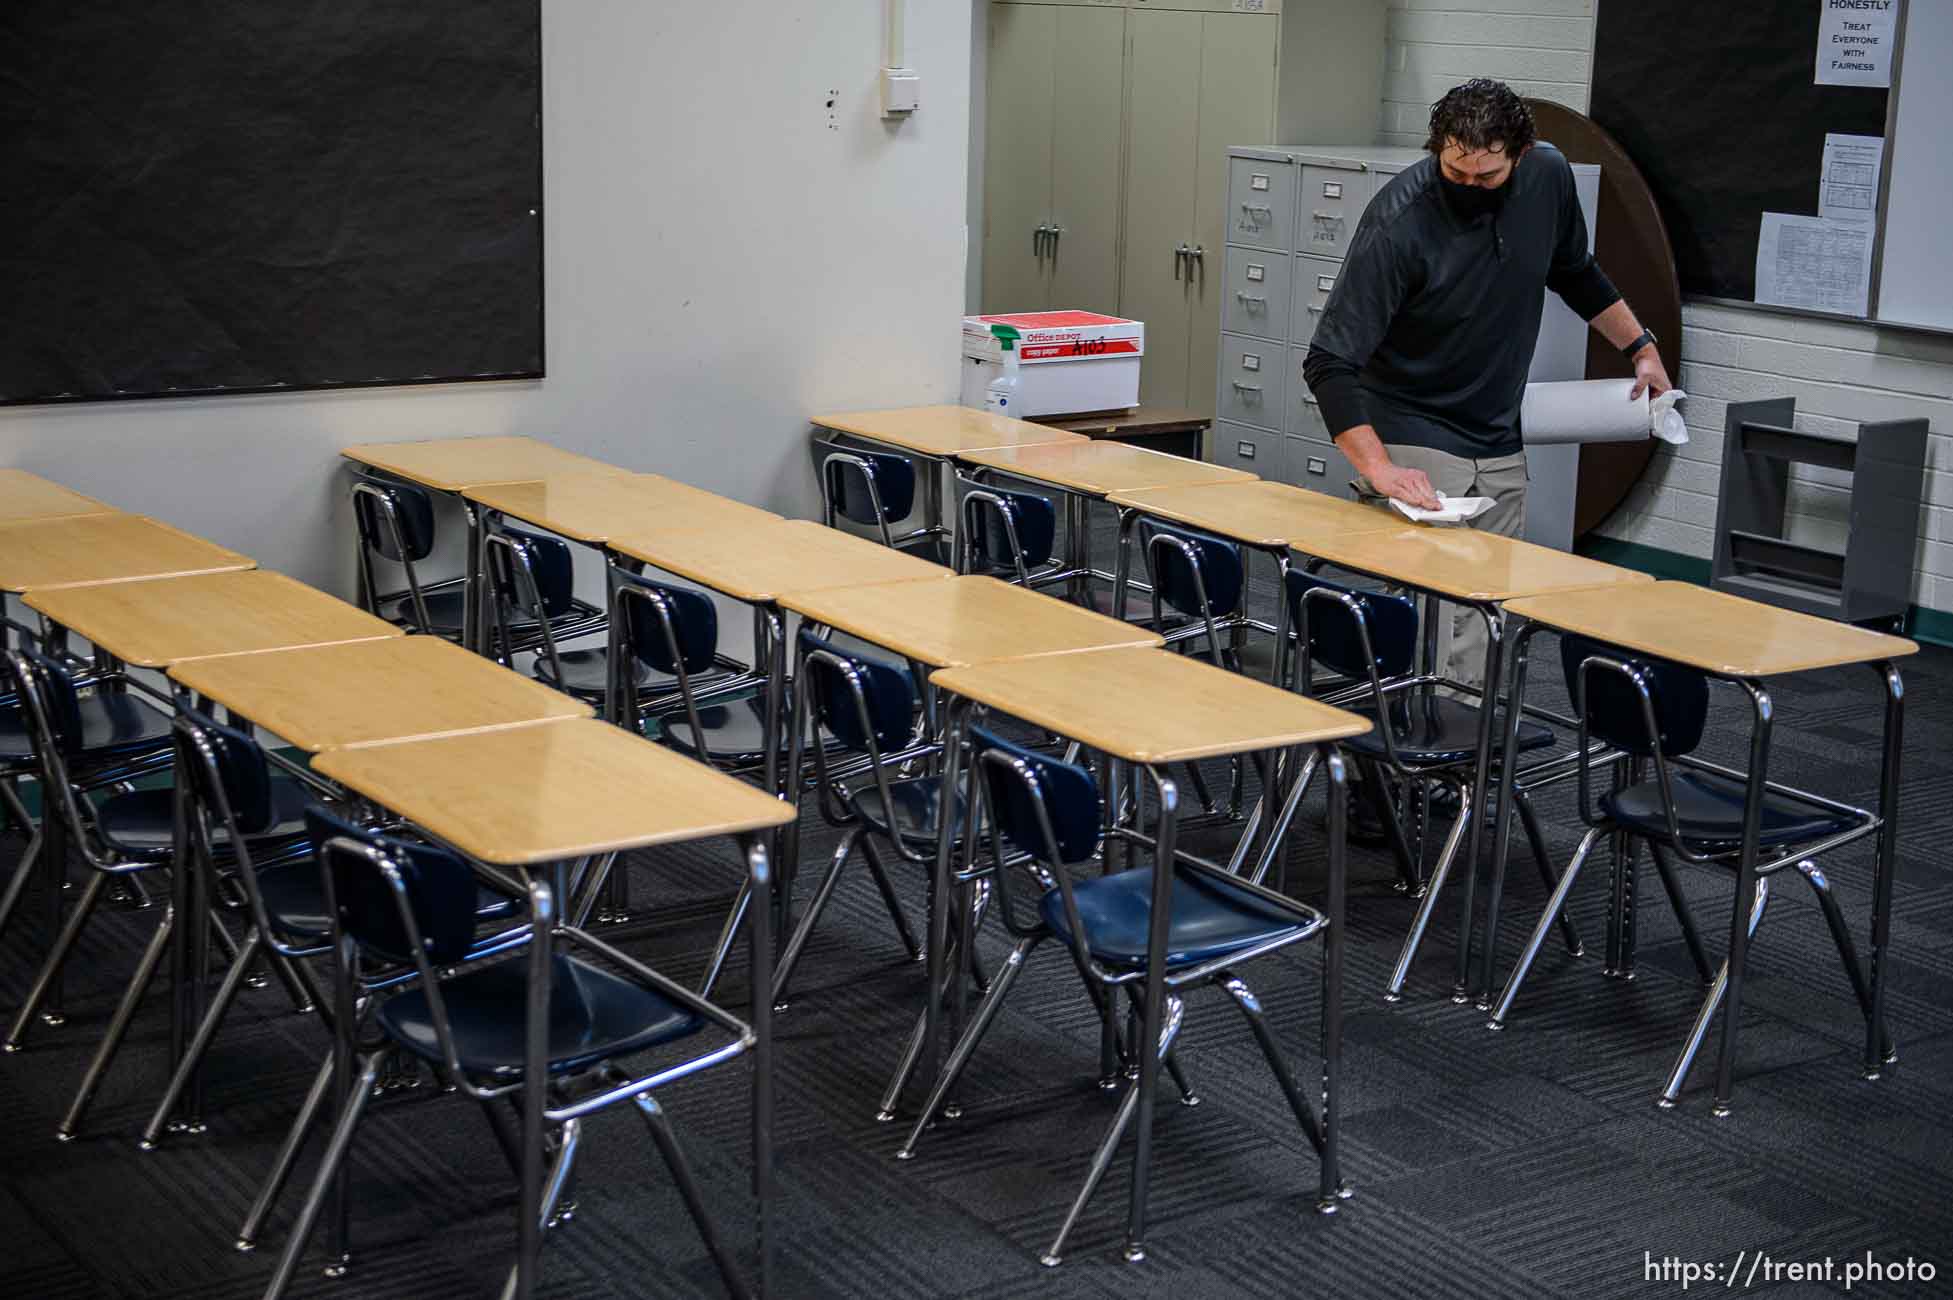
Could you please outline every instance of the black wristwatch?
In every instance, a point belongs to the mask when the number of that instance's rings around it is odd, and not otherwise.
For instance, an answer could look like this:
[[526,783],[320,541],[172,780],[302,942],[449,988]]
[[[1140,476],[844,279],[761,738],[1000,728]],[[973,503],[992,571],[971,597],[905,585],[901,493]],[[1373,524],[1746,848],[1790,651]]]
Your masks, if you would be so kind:
[[1635,354],[1645,346],[1653,344],[1657,341],[1654,332],[1650,329],[1644,328],[1637,337],[1621,349],[1622,355],[1631,361]]

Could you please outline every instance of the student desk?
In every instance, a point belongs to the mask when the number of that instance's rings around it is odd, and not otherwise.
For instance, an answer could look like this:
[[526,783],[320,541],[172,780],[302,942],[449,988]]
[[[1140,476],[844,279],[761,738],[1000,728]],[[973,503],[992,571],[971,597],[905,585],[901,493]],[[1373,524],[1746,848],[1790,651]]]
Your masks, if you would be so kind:
[[128,665],[157,669],[200,658],[401,637],[402,630],[350,604],[281,574],[259,570],[242,570],[144,581],[30,590],[23,602],[53,623],[79,634],[103,651]]
[[[664,571],[752,607],[755,617],[755,671],[767,680],[764,725],[765,789],[779,791],[778,753],[784,725],[782,715],[788,664],[781,599],[789,593],[918,581],[947,581],[954,575],[940,565],[810,521],[771,519],[717,533],[659,528],[612,536],[609,547],[617,556]],[[610,653],[615,661],[621,651],[619,619],[612,610]],[[631,714],[612,707],[613,721]]]
[[[530,1007],[547,1007],[552,949],[560,938],[615,960],[623,956],[582,931],[568,886],[570,861],[637,848],[732,836],[739,842],[752,889],[763,897],[772,886],[764,836],[794,817],[786,803],[613,726],[586,719],[325,753],[315,764],[320,773],[489,866],[528,869],[533,936],[529,946]],[[711,1007],[712,1018],[737,1036],[726,1056],[750,1049],[754,1059],[753,1137],[760,1251],[759,1293],[769,1294],[772,1235],[768,1229],[773,1182],[770,999],[755,997],[749,1026]],[[516,1295],[527,1295],[534,1284],[542,1229],[545,1035],[527,1035],[522,1107],[522,1177]],[[751,908],[752,989],[772,987],[770,910]]]
[[1132,533],[1141,519],[1155,519],[1185,525],[1270,555],[1277,569],[1277,622],[1272,626],[1252,621],[1245,606],[1224,623],[1239,628],[1253,627],[1273,634],[1277,648],[1271,670],[1271,681],[1280,686],[1288,632],[1286,588],[1290,548],[1307,550],[1309,543],[1342,535],[1395,530],[1396,526],[1376,510],[1323,493],[1258,479],[1112,492],[1106,499],[1119,511],[1118,555],[1115,571],[1114,609],[1124,609],[1126,592],[1130,582]]
[[474,486],[462,490],[463,498],[486,510],[505,515],[579,542],[601,546],[614,535],[651,528],[707,532],[722,528],[731,530],[780,521],[774,513],[659,475],[609,471],[554,474],[527,481]]
[[59,484],[27,471],[15,468],[2,468],[0,472],[0,522],[16,522],[59,518],[84,515],[121,513],[112,506],[75,492]]
[[[1653,584],[1648,575],[1515,539],[1466,528],[1407,525],[1379,531],[1318,536],[1297,550],[1316,559],[1430,596],[1467,606],[1486,622],[1488,636],[1480,702],[1498,701],[1505,625],[1504,602],[1522,597],[1593,588],[1620,589]],[[1476,913],[1475,887],[1483,835],[1473,830],[1465,848],[1458,961],[1453,1000],[1462,1003],[1469,997],[1470,959]],[[1495,738],[1494,709],[1482,706],[1471,808],[1484,809]],[[1436,906],[1440,882],[1433,882],[1421,905],[1413,932],[1422,934]]]
[[[1509,797],[1518,718],[1527,669],[1527,646],[1540,628],[1578,634],[1602,643],[1674,662],[1739,685],[1751,702],[1753,720],[1748,773],[1727,773],[1747,781],[1746,804],[1754,811],[1765,786],[1774,713],[1765,681],[1786,674],[1864,664],[1878,676],[1884,695],[1884,730],[1877,815],[1863,814],[1878,834],[1874,870],[1865,1072],[1875,1079],[1883,1064],[1883,979],[1895,869],[1904,695],[1896,660],[1917,651],[1912,641],[1759,603],[1687,583],[1663,581],[1607,590],[1574,591],[1510,601],[1510,700],[1503,739],[1507,760],[1503,767],[1488,911],[1484,990],[1491,995],[1499,893],[1510,832]],[[1728,950],[1728,971],[1714,1105],[1718,1114],[1728,1112],[1748,925],[1757,887],[1758,825],[1754,812],[1745,822]]]
[[1213,483],[1254,481],[1255,474],[1113,442],[1087,441],[1081,443],[1008,448],[964,453],[957,458],[976,467],[981,478],[1001,475],[1055,488],[1065,494],[1066,512],[1067,565],[1077,599],[1088,599],[1093,578],[1116,579],[1116,575],[1100,573],[1092,567],[1090,540],[1090,504],[1116,493]]
[[254,569],[254,560],[145,516],[115,513],[0,523],[0,589],[7,593]]
[[169,674],[179,687],[213,701],[306,752],[316,754],[375,745],[591,717],[593,710],[586,704],[439,639],[422,635],[195,660],[175,665]]
[[932,470],[926,477],[923,500],[925,529],[931,536],[946,537],[951,533],[943,518],[942,474],[963,453],[1010,447],[1087,442],[1080,434],[958,405],[940,405],[817,415],[809,421],[817,428],[830,430],[856,442],[926,462]]
[[[1143,772],[1156,792],[1161,818],[1153,838],[1115,824],[1121,800],[1114,780],[1103,791],[1108,869],[1114,838],[1150,846],[1154,857],[1151,930],[1140,1045],[1160,1042],[1165,986],[1165,950],[1174,863],[1196,871],[1221,871],[1176,849],[1177,792],[1166,768],[1176,762],[1312,745],[1329,773],[1331,825],[1322,1016],[1323,1053],[1320,1205],[1330,1209],[1341,1199],[1335,1115],[1340,1071],[1342,949],[1346,884],[1343,814],[1346,785],[1338,742],[1371,730],[1369,721],[1353,714],[1180,655],[1145,649],[1120,649],[982,664],[938,672],[930,679],[945,699],[948,721],[944,782],[956,783],[976,708],[993,709],[1058,733]],[[1127,1254],[1143,1249],[1153,1106],[1160,1054],[1141,1048],[1135,1146]],[[946,817],[939,835],[929,945],[932,990],[943,987],[952,831]],[[1299,805],[1302,786],[1297,782],[1270,828],[1271,852],[1276,852]],[[937,997],[931,996],[924,1059],[934,1065]]]
[[988,577],[967,575],[934,582],[914,582],[787,593],[780,605],[810,621],[837,629],[886,648],[926,668],[961,667],[990,660],[1030,657],[1129,646],[1159,646],[1163,641],[1157,634]]
[[461,500],[469,531],[464,592],[463,645],[474,650],[484,644],[486,629],[482,622],[481,523],[473,506],[460,496],[466,489],[491,484],[530,481],[556,474],[626,472],[594,459],[561,450],[545,442],[525,436],[484,436],[399,442],[355,444],[342,449],[341,456],[356,465],[384,473]]

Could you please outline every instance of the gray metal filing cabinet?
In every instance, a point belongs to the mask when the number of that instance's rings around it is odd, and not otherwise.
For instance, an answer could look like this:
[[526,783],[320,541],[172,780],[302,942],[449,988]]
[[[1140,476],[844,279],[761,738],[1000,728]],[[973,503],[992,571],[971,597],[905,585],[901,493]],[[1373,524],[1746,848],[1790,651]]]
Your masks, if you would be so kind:
[[[1395,176],[1424,155],[1420,149],[1365,145],[1232,147],[1228,152],[1225,294],[1221,312],[1216,420],[1209,442],[1211,459],[1281,481],[1352,497],[1353,468],[1334,444],[1302,375],[1303,359],[1369,201]],[[1578,460],[1577,446],[1529,448],[1528,538],[1564,549],[1570,545]],[[1530,378],[1536,381],[1584,378],[1587,326],[1549,293]],[[1598,189],[1599,167],[1576,163],[1574,173],[1592,237]]]

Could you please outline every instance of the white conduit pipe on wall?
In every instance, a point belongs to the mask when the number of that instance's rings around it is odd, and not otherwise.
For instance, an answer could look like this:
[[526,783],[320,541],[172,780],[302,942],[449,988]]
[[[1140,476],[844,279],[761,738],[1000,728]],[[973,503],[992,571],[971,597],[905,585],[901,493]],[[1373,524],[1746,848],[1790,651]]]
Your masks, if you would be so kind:
[[906,0],[884,0],[883,47],[879,81],[883,117],[902,117],[914,112],[919,106],[920,76],[905,63]]

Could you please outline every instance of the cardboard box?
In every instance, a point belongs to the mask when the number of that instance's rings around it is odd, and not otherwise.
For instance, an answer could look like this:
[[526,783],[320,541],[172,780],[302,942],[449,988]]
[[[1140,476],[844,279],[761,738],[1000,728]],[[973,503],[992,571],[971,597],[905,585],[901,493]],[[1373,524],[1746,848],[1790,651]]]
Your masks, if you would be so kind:
[[1137,405],[1144,338],[1143,322],[1073,310],[964,317],[961,403],[982,409],[988,384],[1002,372],[1002,350],[989,325],[1007,324],[1019,331],[1020,383],[1013,415],[1025,419],[1044,414],[1127,410]]

